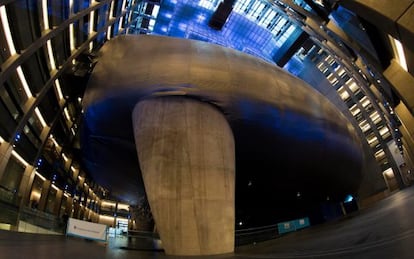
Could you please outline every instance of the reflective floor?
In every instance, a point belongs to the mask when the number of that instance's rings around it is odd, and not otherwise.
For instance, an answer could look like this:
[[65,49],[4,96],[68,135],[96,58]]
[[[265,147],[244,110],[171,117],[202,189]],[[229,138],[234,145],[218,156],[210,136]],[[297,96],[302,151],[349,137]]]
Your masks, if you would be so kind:
[[[234,254],[203,257],[184,257],[188,258],[337,258],[414,258],[414,187],[410,187],[393,195],[369,208],[340,220],[322,225],[313,227],[297,232],[288,234],[274,240],[238,247]],[[121,258],[184,258],[180,257],[166,256],[163,251],[159,249],[159,245],[148,239],[135,240],[131,243],[124,237],[111,238],[107,244],[93,242],[80,239],[61,236],[37,235],[4,231],[0,231],[0,258]]]

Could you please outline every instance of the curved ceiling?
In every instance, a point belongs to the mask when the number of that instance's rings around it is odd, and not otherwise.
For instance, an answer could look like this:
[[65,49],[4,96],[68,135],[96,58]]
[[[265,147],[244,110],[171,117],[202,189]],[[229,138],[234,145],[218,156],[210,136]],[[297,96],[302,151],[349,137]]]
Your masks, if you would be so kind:
[[107,43],[101,50],[100,60],[94,69],[84,96],[83,104],[85,111],[82,145],[88,170],[97,181],[121,199],[133,204],[145,193],[139,168],[134,142],[131,111],[139,100],[146,98],[159,98],[163,96],[180,96],[184,98],[194,98],[218,107],[226,117],[233,131],[236,148],[236,199],[239,205],[236,209],[251,210],[250,203],[242,202],[248,194],[260,201],[262,208],[273,212],[277,207],[267,205],[269,201],[297,203],[297,193],[301,193],[301,199],[316,203],[329,197],[333,200],[342,200],[347,194],[357,192],[361,179],[362,153],[359,140],[352,125],[329,101],[298,78],[293,77],[276,66],[235,50],[197,41],[153,36],[120,36]]

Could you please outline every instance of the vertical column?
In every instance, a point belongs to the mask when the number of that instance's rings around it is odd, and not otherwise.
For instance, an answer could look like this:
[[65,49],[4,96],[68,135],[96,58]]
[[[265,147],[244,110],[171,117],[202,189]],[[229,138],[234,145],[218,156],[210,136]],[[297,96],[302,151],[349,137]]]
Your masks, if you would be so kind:
[[401,103],[396,106],[395,110],[401,122],[400,131],[403,136],[402,141],[403,139],[404,153],[404,158],[406,165],[402,168],[405,174],[409,179],[414,180],[414,122],[414,117],[412,113],[408,109],[403,102],[399,102]]
[[211,105],[184,97],[164,97],[140,101],[135,107],[133,114],[134,131],[139,161],[150,206],[166,253],[173,255],[204,255],[226,253],[234,251],[234,195],[235,168],[234,141],[232,132],[223,114]]
[[45,180],[43,183],[43,185],[40,199],[39,203],[38,208],[40,211],[44,211],[46,207],[47,203],[47,200],[50,188],[51,188],[51,184],[50,180]]
[[66,210],[65,209],[66,214],[70,217],[72,217],[73,202],[73,198],[71,197],[67,197]]
[[62,203],[63,191],[59,189],[56,194],[54,207],[53,210],[53,214],[57,215],[58,216],[59,216],[60,210]]
[[[392,60],[390,65],[384,72],[384,76],[391,84],[394,90],[401,99],[400,103],[395,110],[402,124],[400,130],[403,136],[404,145],[406,149],[404,154],[406,162],[414,161],[414,130],[411,129],[414,124],[414,86],[414,77],[399,65],[396,60]],[[403,174],[407,174],[408,170],[413,170],[408,163],[405,167],[397,167]],[[406,178],[408,176],[398,174],[396,177],[401,188],[404,184],[402,177]]]
[[19,192],[19,197],[21,197],[20,206],[20,208],[25,205],[29,204],[30,197],[30,193],[33,183],[35,175],[35,171],[33,167],[34,166],[28,165],[25,169],[22,179],[20,183]]
[[9,143],[5,142],[3,142],[0,146],[0,180],[1,180],[5,171],[8,161],[10,158],[13,148]]

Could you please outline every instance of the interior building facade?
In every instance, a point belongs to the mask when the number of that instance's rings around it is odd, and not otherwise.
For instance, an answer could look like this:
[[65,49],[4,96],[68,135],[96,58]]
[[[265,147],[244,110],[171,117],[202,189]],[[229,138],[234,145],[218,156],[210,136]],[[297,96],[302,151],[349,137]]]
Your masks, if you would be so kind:
[[[306,82],[333,103],[354,126],[363,144],[364,158],[362,183],[357,193],[340,203],[346,213],[346,203],[356,199],[358,206],[363,207],[411,184],[413,180],[414,138],[414,23],[414,1],[397,1],[329,0],[325,1],[307,0],[239,0],[233,1],[221,0],[162,0],[158,1],[136,0],[72,0],[58,1],[0,0],[1,83],[0,119],[0,229],[26,232],[59,233],[63,232],[62,217],[67,216],[124,228],[147,229],[152,227],[151,214],[144,192],[138,191],[129,195],[122,195],[99,177],[99,168],[93,167],[83,160],[81,128],[85,118],[83,100],[89,77],[99,59],[101,47],[113,38],[125,34],[149,34],[199,40],[238,50],[278,66]],[[236,213],[237,228],[247,227],[248,215]],[[250,226],[275,223],[270,220],[255,219]],[[252,181],[246,177],[243,188],[250,188]]]

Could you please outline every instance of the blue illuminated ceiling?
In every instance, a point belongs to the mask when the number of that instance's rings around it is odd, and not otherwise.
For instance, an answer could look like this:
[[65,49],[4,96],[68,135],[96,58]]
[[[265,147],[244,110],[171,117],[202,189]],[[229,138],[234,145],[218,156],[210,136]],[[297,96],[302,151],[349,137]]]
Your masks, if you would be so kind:
[[209,1],[203,0],[199,1],[185,0],[180,1],[174,0],[164,0],[161,5],[154,25],[153,34],[192,39],[204,41],[232,48],[261,58],[270,61],[279,47],[288,36],[282,33],[288,34],[294,26],[289,22],[283,16],[276,12],[274,7],[269,3],[262,1],[237,1],[234,8],[222,30],[218,31],[209,27],[208,23],[216,8],[219,1]]

